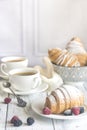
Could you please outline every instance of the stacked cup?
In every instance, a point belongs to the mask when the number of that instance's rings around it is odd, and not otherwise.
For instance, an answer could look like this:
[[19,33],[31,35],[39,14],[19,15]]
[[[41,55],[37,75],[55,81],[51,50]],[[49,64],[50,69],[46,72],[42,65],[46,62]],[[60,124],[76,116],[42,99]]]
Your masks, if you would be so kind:
[[29,91],[37,87],[41,84],[41,80],[42,81],[40,76],[40,72],[34,68],[28,67],[28,58],[20,56],[8,56],[10,57],[5,57],[1,58],[1,64],[0,69],[1,67],[1,71],[6,77],[7,75],[7,77],[10,83],[11,81],[12,85],[12,88],[13,86],[14,90],[22,92],[21,91],[27,92],[25,91]]

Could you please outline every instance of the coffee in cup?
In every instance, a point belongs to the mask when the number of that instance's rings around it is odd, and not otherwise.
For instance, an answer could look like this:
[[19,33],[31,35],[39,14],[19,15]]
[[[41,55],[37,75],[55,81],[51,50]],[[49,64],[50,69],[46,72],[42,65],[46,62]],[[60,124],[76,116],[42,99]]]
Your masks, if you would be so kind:
[[41,84],[41,79],[39,71],[35,70],[37,69],[27,67],[26,68],[22,68],[14,69],[10,71],[9,71],[8,75],[9,73],[9,80],[12,84],[12,88],[13,86],[15,90],[22,91],[28,91],[33,89],[37,87]]
[[18,56],[8,56],[10,57],[5,57],[1,58],[1,72],[6,75],[9,75],[7,73],[12,69],[23,67],[27,67],[28,65],[28,59],[26,57]]

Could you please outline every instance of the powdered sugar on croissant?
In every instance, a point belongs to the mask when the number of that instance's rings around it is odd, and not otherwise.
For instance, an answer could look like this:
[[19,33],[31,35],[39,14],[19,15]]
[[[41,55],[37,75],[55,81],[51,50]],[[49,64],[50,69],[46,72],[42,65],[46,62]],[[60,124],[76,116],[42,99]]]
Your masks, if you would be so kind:
[[80,39],[76,37],[77,38],[72,38],[68,44],[66,46],[67,51],[71,52],[77,56],[79,63],[80,61],[80,66],[84,66],[87,65],[87,53],[85,49],[83,44]]
[[79,54],[78,53],[82,54],[86,54],[87,53],[82,43],[81,44],[81,40],[77,37],[74,38],[73,37],[67,45],[66,44],[66,49],[71,52],[75,54]]
[[68,67],[76,66],[80,66],[80,64],[77,57],[73,54],[72,53],[67,51],[68,50],[61,50],[60,48],[56,48],[56,49],[49,50],[48,52],[50,60],[54,63],[58,65],[65,66],[70,66]]

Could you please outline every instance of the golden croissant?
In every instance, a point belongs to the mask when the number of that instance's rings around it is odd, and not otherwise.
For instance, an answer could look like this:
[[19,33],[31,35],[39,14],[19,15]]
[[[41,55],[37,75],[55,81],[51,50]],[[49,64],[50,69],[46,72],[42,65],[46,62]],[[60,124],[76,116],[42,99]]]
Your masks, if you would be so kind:
[[68,50],[62,50],[59,48],[53,48],[55,49],[48,50],[48,54],[50,59],[52,63],[63,66],[68,66],[70,67],[75,66],[80,66],[80,64],[77,57],[73,54],[72,53],[67,51]]
[[82,92],[77,88],[73,86],[69,85],[63,85],[62,87],[58,88],[54,91],[52,91],[50,95],[46,97],[45,103],[44,106],[49,108],[51,111],[51,113],[55,113],[55,114],[59,113],[63,113],[65,110],[70,109],[75,106],[83,106],[84,104],[84,96]]

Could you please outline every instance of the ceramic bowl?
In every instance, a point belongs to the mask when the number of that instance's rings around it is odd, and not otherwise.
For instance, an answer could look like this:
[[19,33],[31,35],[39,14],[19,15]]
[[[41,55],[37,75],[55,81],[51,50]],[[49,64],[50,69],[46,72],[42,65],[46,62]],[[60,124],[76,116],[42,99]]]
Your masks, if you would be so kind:
[[60,66],[53,64],[54,70],[55,72],[59,74],[62,78],[64,82],[76,82],[87,81],[87,66],[81,67],[70,67]]

